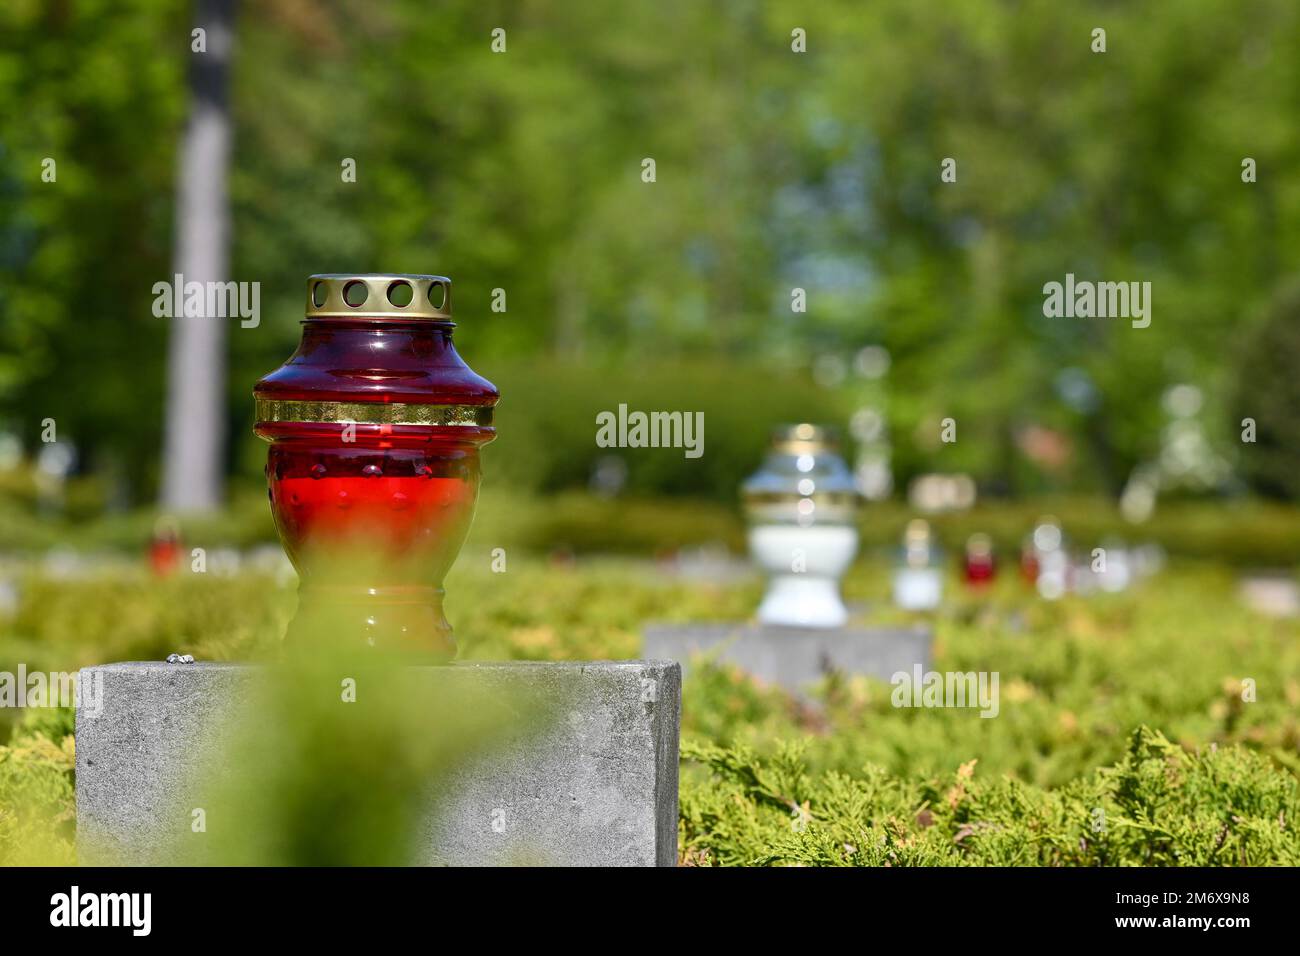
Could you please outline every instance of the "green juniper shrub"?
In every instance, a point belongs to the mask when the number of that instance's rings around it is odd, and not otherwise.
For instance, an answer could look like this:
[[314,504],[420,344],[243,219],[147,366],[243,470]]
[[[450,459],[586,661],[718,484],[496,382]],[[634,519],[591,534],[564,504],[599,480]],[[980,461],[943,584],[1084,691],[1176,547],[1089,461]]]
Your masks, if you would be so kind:
[[810,771],[798,746],[785,745],[765,759],[746,746],[728,747],[688,740],[682,748],[687,768],[681,794],[680,854],[684,863],[724,865],[910,866],[944,865],[1129,866],[1296,865],[1300,860],[1300,835],[1295,824],[1300,808],[1300,788],[1294,776],[1244,748],[1209,746],[1190,753],[1144,725],[1132,732],[1124,758],[1057,789],[1046,790],[1006,777],[984,777],[972,759],[939,778],[903,779],[871,764],[852,774]]

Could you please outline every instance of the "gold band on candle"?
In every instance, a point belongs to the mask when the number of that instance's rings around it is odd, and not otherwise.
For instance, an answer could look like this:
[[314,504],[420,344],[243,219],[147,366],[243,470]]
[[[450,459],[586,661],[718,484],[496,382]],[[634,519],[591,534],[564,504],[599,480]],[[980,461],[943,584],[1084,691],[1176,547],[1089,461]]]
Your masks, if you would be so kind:
[[319,401],[300,401],[256,398],[256,419],[258,423],[273,423],[277,422],[419,426],[458,426],[487,427],[493,425],[493,406]]

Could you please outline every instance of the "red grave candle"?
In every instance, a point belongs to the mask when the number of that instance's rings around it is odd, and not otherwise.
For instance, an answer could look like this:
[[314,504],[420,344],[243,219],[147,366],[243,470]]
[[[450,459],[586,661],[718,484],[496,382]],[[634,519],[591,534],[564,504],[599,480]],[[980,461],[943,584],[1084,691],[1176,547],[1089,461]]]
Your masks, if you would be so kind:
[[299,608],[285,639],[304,644],[323,631],[353,635],[367,643],[446,658],[455,650],[443,610],[443,581],[463,543],[473,517],[480,477],[478,448],[494,439],[493,412],[499,392],[462,361],[452,343],[450,280],[439,276],[409,275],[312,275],[301,344],[285,364],[255,384],[256,434],[270,443],[266,472],[272,512],[285,550],[300,575]]
[[977,588],[991,583],[996,573],[996,563],[990,537],[982,533],[975,533],[967,540],[964,564],[964,576],[967,584]]
[[181,552],[182,548],[179,527],[174,519],[164,516],[155,523],[154,530],[149,546],[149,560],[153,573],[159,577],[168,577],[176,571],[181,562]]

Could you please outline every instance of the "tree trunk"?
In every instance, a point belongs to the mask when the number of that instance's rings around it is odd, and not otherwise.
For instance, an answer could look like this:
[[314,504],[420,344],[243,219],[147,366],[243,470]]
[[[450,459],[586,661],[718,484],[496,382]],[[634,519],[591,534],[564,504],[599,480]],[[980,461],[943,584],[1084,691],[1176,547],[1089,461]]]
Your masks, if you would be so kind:
[[[175,223],[175,270],[185,283],[226,281],[229,268],[229,212],[227,182],[231,135],[228,95],[228,73],[233,40],[235,0],[197,0],[195,27],[206,30],[206,52],[192,52],[190,75],[191,112],[180,150]],[[225,319],[214,316],[192,317],[172,316],[169,347],[164,464],[161,504],[173,511],[201,511],[215,508],[221,503],[225,436]]]

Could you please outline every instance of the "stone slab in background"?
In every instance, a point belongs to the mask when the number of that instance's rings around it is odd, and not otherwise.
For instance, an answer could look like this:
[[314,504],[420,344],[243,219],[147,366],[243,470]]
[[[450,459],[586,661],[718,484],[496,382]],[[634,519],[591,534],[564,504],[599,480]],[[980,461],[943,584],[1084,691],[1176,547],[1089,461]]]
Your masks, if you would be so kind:
[[[415,669],[433,694],[451,687],[478,695],[487,703],[527,714],[538,705],[552,707],[556,719],[542,730],[518,728],[493,741],[492,748],[439,783],[412,859],[425,864],[480,865],[526,862],[553,865],[676,865],[681,670],[671,661],[550,663],[465,663]],[[79,707],[76,730],[78,851],[82,864],[175,862],[162,836],[206,802],[201,781],[216,772],[238,772],[224,764],[240,718],[250,710],[261,668],[250,665],[207,663],[123,663],[83,669],[82,686],[102,680],[97,714]]]
[[899,628],[852,627],[824,629],[767,626],[754,624],[698,624],[649,626],[645,631],[643,651],[650,657],[675,660],[687,669],[692,658],[700,655],[735,664],[758,679],[799,693],[834,671],[847,675],[865,675],[887,681],[897,671],[911,672],[916,663],[928,670],[932,635],[929,627]]
[[1239,581],[1239,596],[1246,606],[1257,613],[1270,617],[1281,618],[1294,618],[1300,616],[1300,589],[1293,574],[1283,571],[1269,573],[1257,572],[1243,576]]

